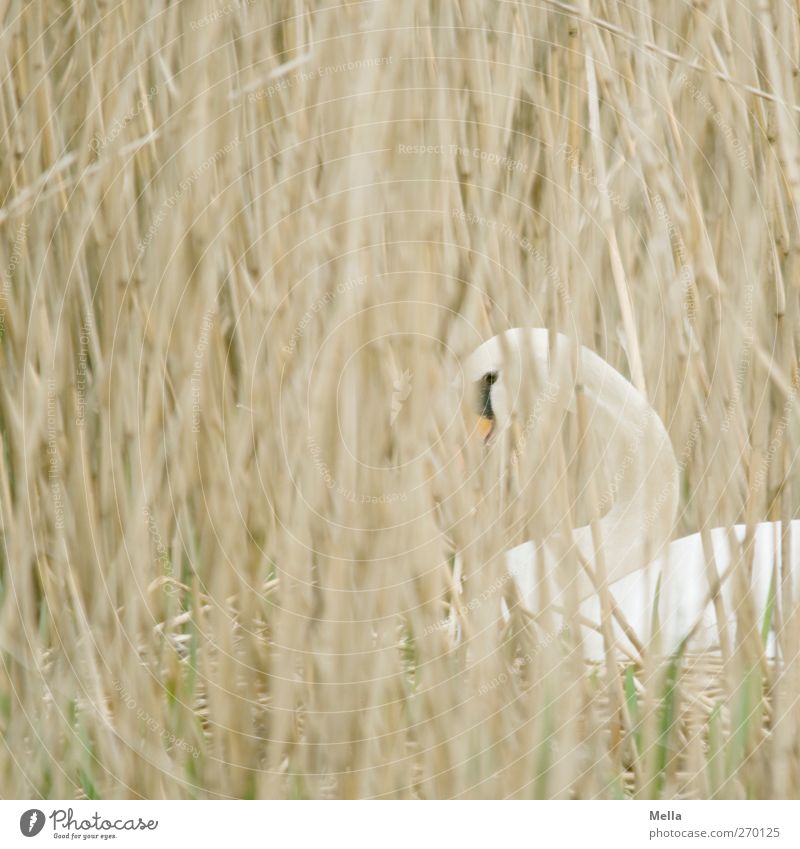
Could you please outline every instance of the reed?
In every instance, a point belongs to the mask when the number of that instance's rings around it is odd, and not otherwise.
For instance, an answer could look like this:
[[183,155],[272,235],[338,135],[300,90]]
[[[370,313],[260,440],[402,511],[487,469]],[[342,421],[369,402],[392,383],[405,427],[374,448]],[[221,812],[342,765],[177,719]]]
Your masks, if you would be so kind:
[[[324,0],[199,0],[95,3],[0,0],[0,543],[0,796],[54,798],[385,797],[696,798],[800,797],[800,612],[785,582],[780,659],[767,661],[760,623],[742,590],[736,642],[719,653],[662,655],[655,643],[624,659],[609,644],[602,665],[583,662],[575,602],[562,629],[547,611],[524,612],[505,573],[504,549],[587,522],[613,472],[595,462],[603,437],[541,399],[540,375],[524,383],[517,436],[487,449],[468,438],[469,398],[447,406],[456,365],[485,339],[514,326],[549,326],[597,352],[641,389],[667,426],[681,473],[678,536],[719,525],[793,518],[800,505],[798,363],[800,26],[790,4],[771,0],[752,8],[719,0],[580,4],[502,0],[331,2]],[[582,566],[565,547],[565,582]],[[747,573],[746,542],[736,570]]]

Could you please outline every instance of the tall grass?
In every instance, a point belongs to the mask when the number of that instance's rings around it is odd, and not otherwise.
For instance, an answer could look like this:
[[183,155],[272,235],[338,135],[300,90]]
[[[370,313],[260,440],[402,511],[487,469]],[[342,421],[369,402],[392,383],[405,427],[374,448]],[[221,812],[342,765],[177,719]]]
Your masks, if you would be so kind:
[[[83,3],[60,0],[0,1],[0,365],[0,795],[7,797],[796,797],[800,794],[800,616],[784,582],[781,622],[759,622],[742,592],[736,642],[719,653],[663,655],[654,644],[626,660],[610,644],[603,665],[583,661],[574,604],[562,628],[549,611],[523,612],[504,571],[503,549],[587,521],[587,487],[601,444],[547,403],[522,448],[509,437],[486,449],[469,437],[469,400],[450,398],[457,363],[484,339],[513,326],[548,326],[595,350],[641,389],[667,425],[682,477],[676,536],[719,525],[792,518],[798,507],[798,276],[800,272],[797,14],[789,3],[567,2],[219,0]],[[767,661],[760,631],[778,630],[779,661]],[[535,374],[520,399],[520,422],[536,402]],[[564,580],[582,567],[565,546]],[[747,544],[735,568],[741,576],[749,566]]]

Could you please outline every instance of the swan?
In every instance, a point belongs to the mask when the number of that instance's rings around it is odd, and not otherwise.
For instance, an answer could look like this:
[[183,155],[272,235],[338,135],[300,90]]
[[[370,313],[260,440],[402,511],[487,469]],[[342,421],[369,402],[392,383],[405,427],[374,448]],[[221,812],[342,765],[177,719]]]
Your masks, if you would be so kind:
[[[782,594],[774,590],[783,574],[781,523],[759,522],[752,533],[752,571],[735,567],[747,536],[745,525],[711,530],[708,535],[713,553],[706,550],[701,532],[671,541],[678,504],[678,466],[664,424],[640,392],[602,358],[585,347],[577,347],[565,336],[540,328],[516,328],[496,336],[479,346],[463,363],[463,378],[477,388],[478,431],[489,443],[512,425],[515,404],[526,378],[536,371],[551,389],[551,396],[575,409],[575,384],[581,384],[586,401],[585,416],[588,426],[603,439],[603,454],[614,474],[615,496],[610,509],[596,522],[605,569],[598,573],[596,547],[590,525],[574,528],[571,538],[585,567],[576,580],[584,650],[587,658],[601,660],[604,656],[597,578],[605,573],[613,615],[612,629],[617,647],[630,656],[650,645],[667,654],[689,647],[693,650],[718,650],[736,639],[737,605],[754,603],[750,622],[755,624],[769,656],[778,652],[774,632]],[[565,608],[564,581],[558,580],[560,560],[551,542],[528,541],[505,552],[506,567],[517,587],[523,606],[534,615],[540,610],[542,598],[548,598],[557,612]],[[791,584],[797,587],[800,557],[800,521],[792,521],[787,529]],[[718,581],[719,595],[714,599],[710,584]],[[742,580],[731,575],[744,576],[749,593],[743,593]]]

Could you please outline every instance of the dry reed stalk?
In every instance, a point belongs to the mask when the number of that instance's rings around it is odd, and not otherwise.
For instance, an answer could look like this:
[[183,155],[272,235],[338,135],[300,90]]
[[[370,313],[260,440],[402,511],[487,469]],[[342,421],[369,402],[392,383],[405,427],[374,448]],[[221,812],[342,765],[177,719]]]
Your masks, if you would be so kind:
[[[773,623],[780,657],[768,662],[746,583],[751,555],[746,544],[735,561],[737,639],[718,655],[663,657],[652,642],[621,663],[608,626],[605,664],[583,662],[577,599],[568,593],[562,631],[552,611],[524,611],[505,571],[503,550],[531,537],[562,551],[565,589],[582,568],[562,533],[589,520],[615,470],[602,464],[603,438],[559,404],[541,405],[542,376],[520,373],[514,428],[488,448],[469,438],[472,397],[448,401],[458,362],[487,337],[513,326],[547,326],[596,351],[642,389],[669,429],[682,479],[677,535],[724,525],[793,518],[798,508],[798,131],[797,20],[786,3],[620,4],[433,3],[224,0],[102,4],[0,1],[0,368],[0,795],[52,797],[418,797],[799,796],[800,608],[786,571],[776,577],[782,613]],[[606,626],[616,606],[603,592]]]

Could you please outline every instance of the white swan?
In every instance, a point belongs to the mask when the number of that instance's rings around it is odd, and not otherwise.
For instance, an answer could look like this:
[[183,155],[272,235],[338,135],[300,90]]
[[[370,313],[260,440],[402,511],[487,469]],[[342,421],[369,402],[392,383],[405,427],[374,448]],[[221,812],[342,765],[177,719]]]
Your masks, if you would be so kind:
[[[615,498],[609,511],[597,522],[614,613],[613,632],[622,650],[652,646],[667,654],[686,644],[693,649],[710,650],[735,639],[736,605],[754,603],[749,619],[767,634],[780,608],[780,594],[772,591],[774,576],[780,574],[780,523],[759,523],[754,531],[753,566],[748,595],[727,573],[738,556],[731,557],[729,533],[721,527],[709,532],[714,554],[710,564],[720,579],[720,596],[712,601],[704,546],[699,533],[670,542],[678,499],[678,468],[664,424],[639,392],[627,380],[597,355],[582,346],[576,358],[571,358],[571,342],[559,333],[552,340],[547,329],[515,329],[495,337],[483,344],[464,362],[465,377],[478,387],[483,431],[494,438],[510,425],[522,382],[535,368],[558,396],[571,395],[577,380],[584,388],[588,426],[603,438],[605,459],[615,472]],[[547,596],[557,608],[564,604],[564,581],[559,579],[559,560],[550,545],[528,542],[506,551],[506,565],[528,610],[539,612],[543,581],[548,581]],[[587,657],[602,659],[603,643],[600,633],[600,600],[593,581],[582,572],[577,590],[584,625],[584,645]],[[596,549],[590,526],[575,528],[572,539],[588,569],[596,574]],[[797,586],[800,555],[800,521],[790,523],[790,571]],[[745,526],[735,526],[732,537],[741,543],[745,536]],[[767,652],[775,653],[775,639],[767,637]],[[568,364],[577,359],[575,376]],[[717,611],[725,618],[717,623]]]

